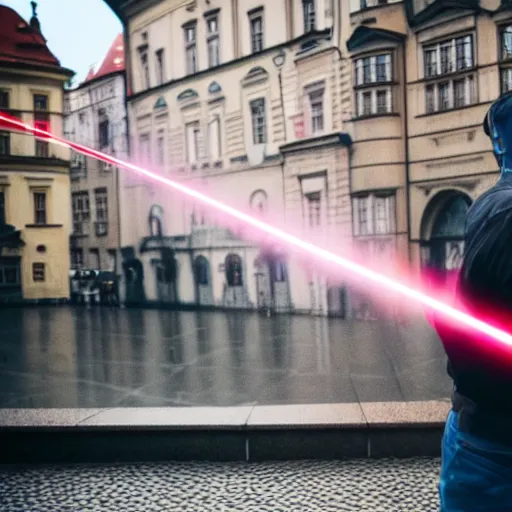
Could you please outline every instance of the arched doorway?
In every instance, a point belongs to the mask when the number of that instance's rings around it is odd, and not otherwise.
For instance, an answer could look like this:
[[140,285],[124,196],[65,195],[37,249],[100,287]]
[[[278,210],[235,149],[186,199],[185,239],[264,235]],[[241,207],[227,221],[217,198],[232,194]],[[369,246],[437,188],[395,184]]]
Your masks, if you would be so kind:
[[196,301],[198,305],[207,306],[213,305],[213,293],[211,279],[210,265],[206,257],[200,255],[195,258],[194,263],[194,276],[196,291]]
[[244,276],[242,258],[237,254],[231,253],[226,256],[225,263],[225,267],[226,281],[224,297],[224,303],[226,307],[241,308],[247,307],[246,306],[244,283]]
[[421,245],[422,267],[425,269],[434,270],[437,275],[448,277],[456,274],[461,266],[463,257],[466,216],[472,201],[467,195],[457,191],[447,191],[438,194],[432,199],[424,212],[421,229],[422,240]]
[[152,260],[156,279],[157,291],[157,298],[159,302],[169,304],[178,303],[178,289],[177,284],[178,264],[172,249],[166,248],[160,249],[161,255],[160,259],[156,259]]
[[272,254],[261,254],[255,261],[256,274],[255,272],[258,309],[269,309],[278,312],[289,311],[291,304],[288,275],[288,271],[285,260],[278,255]]
[[145,301],[144,284],[144,274],[142,262],[139,259],[134,258],[123,261],[123,269],[125,277],[126,289],[125,293],[126,295],[125,302],[128,304],[141,304]]

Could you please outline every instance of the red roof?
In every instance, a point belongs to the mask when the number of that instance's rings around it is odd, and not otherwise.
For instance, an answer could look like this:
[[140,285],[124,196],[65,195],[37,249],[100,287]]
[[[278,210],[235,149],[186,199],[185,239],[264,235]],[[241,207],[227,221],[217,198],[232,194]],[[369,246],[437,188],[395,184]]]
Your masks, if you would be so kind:
[[110,74],[118,71],[122,71],[125,69],[124,48],[124,40],[122,32],[116,38],[111,46],[97,72],[94,72],[92,68],[88,74],[84,82],[84,83]]
[[[9,7],[0,4],[0,18],[1,22],[0,39],[0,62],[6,62],[48,66],[55,67],[60,67],[60,62],[52,53],[46,45],[46,40],[43,36],[40,31],[33,27],[28,23],[15,11]],[[35,23],[37,26],[37,18],[35,18]]]

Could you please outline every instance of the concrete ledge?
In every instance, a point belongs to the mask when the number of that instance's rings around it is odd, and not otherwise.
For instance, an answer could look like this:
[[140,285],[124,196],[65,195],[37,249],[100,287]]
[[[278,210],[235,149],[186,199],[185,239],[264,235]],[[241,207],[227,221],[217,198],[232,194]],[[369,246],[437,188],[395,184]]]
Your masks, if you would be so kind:
[[233,461],[245,460],[338,459],[342,458],[438,456],[445,419],[451,405],[447,400],[427,402],[358,403],[239,407],[73,409],[0,409],[0,463],[99,462],[186,460]]

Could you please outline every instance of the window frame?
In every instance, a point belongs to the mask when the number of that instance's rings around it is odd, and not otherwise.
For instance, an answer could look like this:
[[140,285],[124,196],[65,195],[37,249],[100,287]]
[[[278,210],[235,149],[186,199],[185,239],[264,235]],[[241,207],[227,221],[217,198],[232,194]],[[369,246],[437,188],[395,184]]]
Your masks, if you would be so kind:
[[[254,11],[253,11],[248,14],[249,20],[249,34],[251,39],[251,43],[250,47],[251,49],[251,53],[259,53],[265,49],[264,38],[264,31],[265,27],[264,20],[264,8],[260,8]],[[260,22],[259,33],[256,29],[256,24]]]
[[[38,226],[48,225],[48,195],[46,191],[37,190],[32,192],[33,196],[34,220],[34,224]],[[42,208],[40,207],[39,200],[42,200],[43,206]]]
[[99,187],[94,190],[95,212],[95,233],[96,237],[104,236],[108,235],[109,218],[108,195],[108,189],[105,187]]
[[302,0],[303,25],[303,29],[305,34],[316,31],[317,14],[316,9],[315,0]]
[[[183,26],[184,39],[185,49],[185,57],[186,75],[193,75],[199,71],[198,55],[197,46],[197,23],[194,21]],[[193,34],[193,38],[191,39],[188,38],[189,33]]]
[[45,263],[41,262],[33,262],[32,265],[32,281],[36,283],[46,282],[46,267]]
[[[396,192],[376,191],[363,194],[358,194],[352,197],[352,212],[353,219],[352,228],[353,236],[361,238],[368,237],[376,237],[396,235],[396,226],[397,222],[396,215]],[[380,202],[384,202],[384,210],[386,214],[384,218],[378,219],[377,212],[377,206]],[[379,220],[387,225],[384,229],[378,228]]]
[[165,63],[164,59],[165,53],[165,48],[160,48],[155,51],[156,70],[157,80],[157,85],[162,85],[165,81]]
[[[426,80],[440,78],[447,75],[465,72],[475,68],[476,64],[475,57],[475,35],[471,33],[442,40],[431,44],[429,43],[424,44],[422,49],[423,61],[423,75]],[[464,40],[470,40],[468,45],[467,41],[463,43],[464,52],[461,60],[471,59],[468,65],[459,66],[460,56],[457,52],[459,47],[457,43]],[[428,65],[427,55],[435,55],[435,59]],[[443,54],[448,55],[448,60],[443,61]],[[465,47],[469,47],[469,55],[466,55]],[[443,70],[443,65],[447,68]]]
[[[205,18],[206,26],[206,38],[207,44],[208,66],[210,68],[218,66],[221,62],[220,53],[220,18],[219,13],[216,13]],[[213,21],[216,25],[216,30],[212,32],[210,29],[210,25]],[[216,53],[216,59],[212,59],[212,48]]]
[[[267,113],[266,110],[267,106],[265,97],[261,97],[253,99],[249,102],[251,119],[252,133],[252,140],[254,145],[267,144],[268,138]],[[262,120],[262,129],[257,124],[259,119]],[[259,114],[255,111],[256,107],[260,109]]]

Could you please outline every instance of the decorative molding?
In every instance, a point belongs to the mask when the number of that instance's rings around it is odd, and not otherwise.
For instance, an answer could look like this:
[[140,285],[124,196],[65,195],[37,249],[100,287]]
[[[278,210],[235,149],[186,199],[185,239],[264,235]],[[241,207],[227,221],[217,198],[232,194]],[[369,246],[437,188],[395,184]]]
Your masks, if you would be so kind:
[[430,163],[425,164],[425,167],[430,169],[437,168],[442,168],[444,167],[465,164],[478,162],[485,160],[483,155],[476,156],[462,159],[452,160],[454,159],[447,159],[440,162],[435,161]]
[[460,188],[465,190],[469,192],[474,191],[476,187],[480,184],[481,180],[478,178],[473,179],[456,179],[448,181],[444,180],[436,182],[430,182],[426,184],[416,184],[416,187],[424,192],[425,196],[429,196],[432,191],[441,187],[446,188],[446,186],[451,187]]

